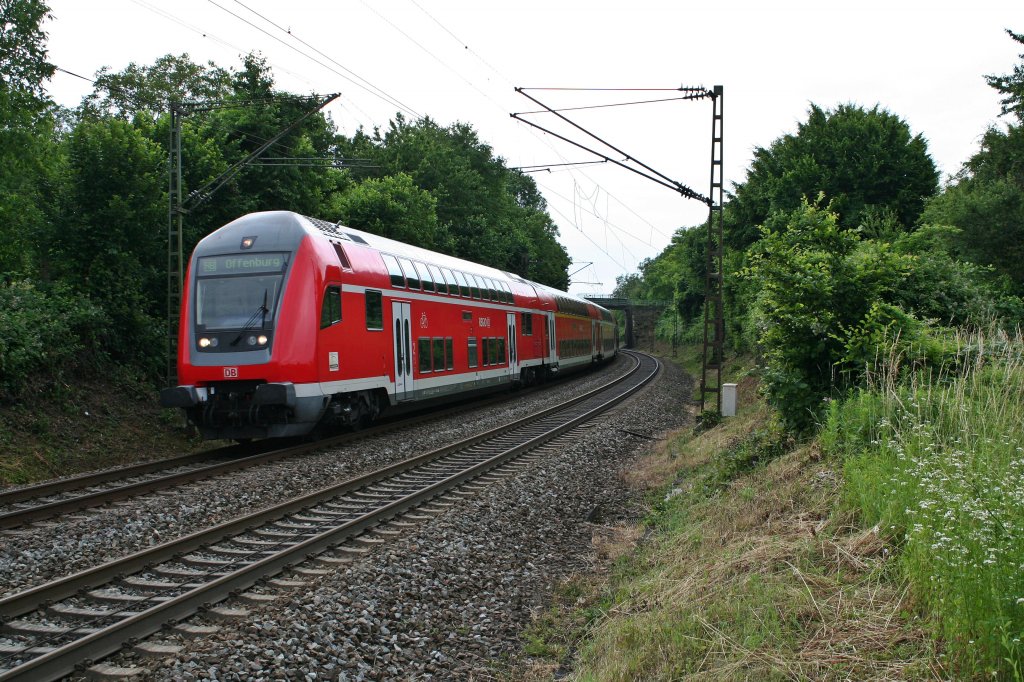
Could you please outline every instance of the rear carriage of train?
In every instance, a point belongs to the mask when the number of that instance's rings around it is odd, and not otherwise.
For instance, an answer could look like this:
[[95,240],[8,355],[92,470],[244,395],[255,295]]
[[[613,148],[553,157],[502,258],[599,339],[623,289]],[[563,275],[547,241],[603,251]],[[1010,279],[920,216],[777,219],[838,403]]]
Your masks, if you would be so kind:
[[370,420],[386,407],[442,398],[513,383],[532,383],[562,368],[601,358],[610,335],[595,306],[501,271],[289,212],[272,212],[245,216],[216,231],[198,245],[190,263],[179,332],[179,386],[161,393],[164,406],[182,407],[206,438],[245,438],[302,435],[324,422],[356,423]]

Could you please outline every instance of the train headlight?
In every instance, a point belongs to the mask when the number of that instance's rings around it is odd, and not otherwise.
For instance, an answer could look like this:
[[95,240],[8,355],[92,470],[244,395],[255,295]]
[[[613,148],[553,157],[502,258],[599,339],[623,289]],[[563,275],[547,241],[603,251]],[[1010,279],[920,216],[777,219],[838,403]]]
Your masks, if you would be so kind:
[[260,335],[257,339],[257,343],[262,346],[262,345],[266,345],[268,342],[268,337],[265,335]]
[[203,337],[198,340],[199,347],[204,348],[210,347],[213,344],[209,338]]
[[256,345],[257,341],[257,340],[255,335],[250,335],[247,339],[247,341],[248,345],[252,346]]

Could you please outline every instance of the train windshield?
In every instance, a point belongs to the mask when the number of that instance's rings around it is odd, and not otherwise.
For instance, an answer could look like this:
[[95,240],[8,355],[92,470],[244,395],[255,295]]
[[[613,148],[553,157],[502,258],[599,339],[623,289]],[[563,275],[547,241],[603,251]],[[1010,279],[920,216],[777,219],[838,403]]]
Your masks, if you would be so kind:
[[197,326],[204,330],[271,329],[284,276],[283,272],[287,264],[285,254],[248,254],[244,256],[218,256],[199,259],[197,276],[195,305]]

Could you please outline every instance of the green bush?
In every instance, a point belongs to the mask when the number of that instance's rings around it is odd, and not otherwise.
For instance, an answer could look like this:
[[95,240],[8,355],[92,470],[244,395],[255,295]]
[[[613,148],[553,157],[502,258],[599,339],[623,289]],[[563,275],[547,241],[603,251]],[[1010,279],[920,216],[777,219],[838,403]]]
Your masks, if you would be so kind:
[[86,298],[73,295],[68,289],[59,286],[47,291],[28,281],[22,280],[0,284],[0,394],[8,399],[16,397],[33,386],[44,388],[56,379],[96,359],[94,337],[95,332],[102,327],[103,317],[99,308]]
[[895,252],[888,244],[861,239],[856,233],[840,228],[837,215],[827,207],[821,207],[822,196],[813,205],[805,200],[800,209],[787,214],[777,214],[762,227],[762,238],[752,249],[749,265],[741,274],[757,291],[752,315],[764,361],[762,385],[770,402],[777,408],[788,426],[797,431],[809,431],[818,421],[827,400],[838,395],[856,380],[860,367],[843,361],[847,357],[859,363],[870,350],[864,344],[889,333],[898,320],[911,321],[909,315],[897,315],[895,307],[875,308],[876,302],[888,300],[912,265],[912,258]]

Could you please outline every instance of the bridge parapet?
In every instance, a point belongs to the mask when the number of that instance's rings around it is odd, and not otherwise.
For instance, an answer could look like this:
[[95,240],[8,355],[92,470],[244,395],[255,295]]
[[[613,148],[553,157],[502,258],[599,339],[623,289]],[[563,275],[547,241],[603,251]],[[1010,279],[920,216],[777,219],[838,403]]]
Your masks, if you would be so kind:
[[674,301],[666,300],[643,300],[606,296],[586,296],[585,299],[591,302],[611,310],[624,310],[628,308],[664,308],[672,306]]

